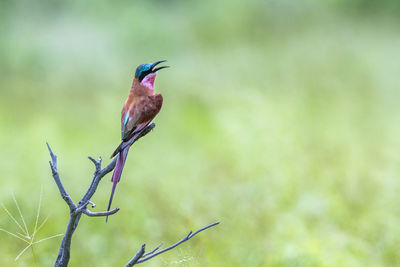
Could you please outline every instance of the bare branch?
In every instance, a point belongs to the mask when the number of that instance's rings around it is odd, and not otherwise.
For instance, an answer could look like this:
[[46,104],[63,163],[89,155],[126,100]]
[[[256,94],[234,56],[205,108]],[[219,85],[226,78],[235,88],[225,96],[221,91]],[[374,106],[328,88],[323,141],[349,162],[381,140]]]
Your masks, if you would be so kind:
[[90,203],[93,209],[94,208],[96,207],[96,204],[91,201],[89,201],[89,205]]
[[144,254],[142,257],[145,257],[150,255],[157,251],[163,244],[163,241],[162,243],[150,252]]
[[73,211],[74,213],[78,215],[78,214],[82,213],[86,208],[87,210],[87,206],[90,202],[89,200],[84,203],[83,204],[79,203],[78,207]]
[[88,155],[89,160],[91,160],[94,164],[96,169],[96,173],[95,174],[99,172],[100,172],[101,168],[102,159],[101,157],[97,160],[96,160],[93,158],[89,156]]
[[99,212],[91,212],[90,210],[86,209],[82,210],[84,211],[82,212],[88,216],[93,217],[108,216],[114,214],[120,210],[120,208],[118,207],[116,208],[115,208],[109,211]]
[[[148,253],[144,254],[144,244],[142,247],[138,252],[128,263],[125,267],[129,267],[139,263],[141,263],[150,259],[158,255],[170,250],[183,243],[202,231],[203,231],[212,227],[219,224],[219,222],[215,222],[200,229],[193,233],[190,231],[188,235],[187,235],[182,239],[176,243],[166,248],[155,253],[154,252],[160,248],[162,244],[157,247],[152,251]],[[136,258],[138,254],[139,254],[143,251],[142,256],[138,259]],[[146,255],[151,255],[149,256]]]
[[47,147],[49,151],[52,160],[53,161],[49,162],[52,172],[52,175],[55,182],[57,186],[62,197],[70,208],[70,211],[73,211],[76,207],[70,196],[69,196],[64,187],[59,176],[58,170],[57,167],[57,158],[56,156],[51,149],[48,143],[46,142]]
[[136,264],[140,258],[144,255],[145,251],[145,244],[143,244],[141,248],[136,254],[129,262],[125,267],[130,267]]
[[219,224],[221,222],[216,222],[214,223],[213,223],[198,230],[192,234],[188,235],[187,239],[190,239],[191,238],[202,231],[203,231],[214,226]]
[[[48,143],[46,143],[51,157],[50,165],[54,179],[59,189],[61,195],[68,205],[70,209],[70,217],[66,231],[62,241],[57,259],[55,265],[57,267],[67,267],[70,257],[70,252],[72,236],[79,223],[82,213],[92,217],[93,216],[105,216],[115,214],[120,209],[117,208],[107,212],[92,212],[87,209],[87,205],[91,204],[93,208],[95,206],[90,200],[97,189],[99,183],[103,177],[115,168],[116,158],[103,169],[101,167],[102,159],[95,160],[93,157],[87,157],[92,161],[95,166],[95,170],[91,184],[83,197],[76,206],[66,191],[61,181],[57,168],[57,158],[51,149]],[[130,140],[129,145],[131,145],[138,140],[148,134],[155,126],[154,122],[146,127],[138,137]]]
[[[97,160],[89,156],[88,158],[92,161],[95,166],[95,170],[91,184],[85,194],[76,206],[66,191],[61,181],[57,167],[57,157],[52,151],[48,143],[46,143],[51,157],[50,166],[54,180],[57,185],[61,195],[68,205],[70,209],[70,216],[67,228],[61,244],[55,265],[57,267],[66,267],[69,263],[72,238],[73,234],[77,227],[82,214],[92,217],[107,216],[117,213],[119,208],[103,212],[91,212],[86,206],[90,204],[95,207],[94,203],[90,201],[93,195],[96,191],[101,179],[115,168],[117,157],[112,160],[105,168],[101,168],[102,161],[101,157]],[[141,248],[131,260],[127,264],[128,267],[148,260],[160,254],[172,249],[188,240],[200,232],[201,232],[220,223],[216,222],[200,229],[193,233],[190,231],[188,235],[176,243],[164,249],[159,250],[163,244],[162,243],[150,252],[145,253],[145,244],[143,244]],[[146,135],[155,127],[154,122],[145,128],[138,137],[131,139],[128,144],[130,146],[138,140]]]

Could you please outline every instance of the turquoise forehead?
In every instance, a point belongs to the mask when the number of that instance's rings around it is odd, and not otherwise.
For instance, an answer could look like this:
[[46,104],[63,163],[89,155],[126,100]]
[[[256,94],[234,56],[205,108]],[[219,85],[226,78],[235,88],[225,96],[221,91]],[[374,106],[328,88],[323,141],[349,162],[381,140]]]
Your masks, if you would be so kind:
[[151,69],[151,64],[149,63],[144,63],[146,64],[142,64],[137,67],[135,75],[136,77],[140,77],[140,76],[143,71],[147,71],[147,70]]

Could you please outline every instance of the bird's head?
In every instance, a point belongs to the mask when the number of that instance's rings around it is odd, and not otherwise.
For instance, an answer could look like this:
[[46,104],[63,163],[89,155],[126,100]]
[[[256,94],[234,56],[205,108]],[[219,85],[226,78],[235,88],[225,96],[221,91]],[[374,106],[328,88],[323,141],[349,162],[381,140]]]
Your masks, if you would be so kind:
[[142,64],[138,66],[135,73],[135,77],[140,83],[142,85],[150,89],[153,89],[155,78],[158,70],[169,67],[170,66],[163,66],[155,68],[158,64],[165,62],[166,62],[166,60],[162,60],[154,63],[148,63]]

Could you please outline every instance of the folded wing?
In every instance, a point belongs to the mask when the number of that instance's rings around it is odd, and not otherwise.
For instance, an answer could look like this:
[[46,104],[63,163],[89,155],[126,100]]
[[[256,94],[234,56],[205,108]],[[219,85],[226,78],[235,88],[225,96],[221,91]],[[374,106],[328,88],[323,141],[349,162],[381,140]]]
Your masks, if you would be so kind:
[[121,126],[121,137],[122,141],[126,142],[136,134],[143,130],[155,117],[159,112],[162,106],[163,100],[161,93],[156,95],[146,96],[142,97],[134,104],[132,108],[126,111],[125,114],[122,114],[123,120]]

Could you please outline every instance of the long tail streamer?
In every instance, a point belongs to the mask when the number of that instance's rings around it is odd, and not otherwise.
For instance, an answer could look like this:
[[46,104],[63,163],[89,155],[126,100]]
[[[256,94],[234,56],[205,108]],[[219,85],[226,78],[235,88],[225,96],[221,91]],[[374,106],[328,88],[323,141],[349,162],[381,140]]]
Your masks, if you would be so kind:
[[[121,152],[119,152],[116,164],[112,177],[111,181],[113,182],[112,190],[108,206],[107,211],[109,211],[110,210],[114,194],[117,184],[120,180],[121,176],[126,160],[130,146],[126,146]],[[106,223],[108,220],[108,215],[106,218]]]

